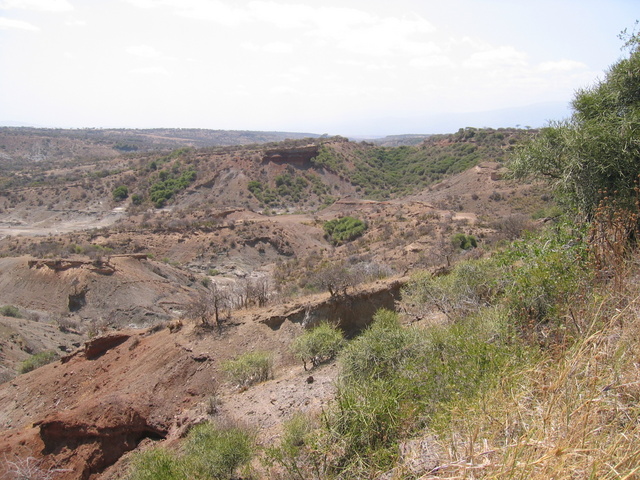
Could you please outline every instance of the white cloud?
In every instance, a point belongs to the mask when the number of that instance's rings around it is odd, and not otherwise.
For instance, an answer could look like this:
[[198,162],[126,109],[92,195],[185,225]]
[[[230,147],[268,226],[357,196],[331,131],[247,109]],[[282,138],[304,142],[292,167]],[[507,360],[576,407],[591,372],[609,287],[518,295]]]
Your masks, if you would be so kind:
[[277,42],[271,42],[264,44],[258,44],[251,42],[244,42],[240,45],[247,50],[255,52],[260,52],[276,54],[288,54],[293,52],[294,48],[291,43],[283,42],[275,41]]
[[62,12],[74,10],[74,7],[66,0],[0,0],[0,9],[19,9],[49,12]]
[[584,63],[572,60],[568,60],[564,59],[559,61],[550,61],[541,63],[538,67],[539,71],[544,72],[566,72],[570,71],[586,69],[587,67]]
[[424,70],[436,67],[451,67],[455,66],[454,62],[448,57],[444,55],[433,55],[431,56],[417,57],[410,60],[409,65],[414,68]]
[[159,75],[168,76],[169,72],[165,68],[161,67],[139,67],[141,68],[131,69],[131,73],[135,74],[144,75]]
[[77,19],[75,20],[70,20],[66,22],[66,25],[69,26],[75,26],[82,27],[87,26],[87,22],[84,20]]
[[527,65],[527,54],[517,51],[513,46],[502,46],[499,47],[474,53],[464,62],[464,67],[483,69],[501,67],[521,67]]
[[157,1],[151,0],[123,0],[124,2],[134,6],[138,8],[145,8],[145,9],[154,7],[159,6]]
[[210,21],[231,27],[235,27],[245,22],[247,18],[246,12],[217,0],[164,0],[160,2],[162,5],[175,8],[178,15],[188,18]]
[[39,31],[40,29],[36,26],[27,22],[11,19],[0,17],[0,29],[17,29],[31,31]]
[[144,45],[137,45],[135,46],[130,46],[126,48],[127,53],[136,56],[144,58],[152,59],[161,57],[161,53],[152,46]]

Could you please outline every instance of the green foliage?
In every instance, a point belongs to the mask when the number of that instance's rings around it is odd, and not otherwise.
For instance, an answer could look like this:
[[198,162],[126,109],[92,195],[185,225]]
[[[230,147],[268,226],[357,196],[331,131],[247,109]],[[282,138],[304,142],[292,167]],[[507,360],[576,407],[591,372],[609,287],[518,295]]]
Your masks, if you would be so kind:
[[12,305],[6,305],[0,308],[0,315],[2,315],[8,317],[18,318],[22,318],[22,316],[19,309],[16,307]]
[[268,380],[272,375],[272,371],[273,361],[271,355],[267,352],[256,351],[243,354],[234,359],[226,361],[222,363],[222,369],[233,383],[243,387]]
[[547,231],[537,236],[530,236],[513,243],[510,248],[496,257],[504,272],[505,290],[504,302],[511,312],[512,318],[525,335],[538,335],[541,329],[552,327],[566,328],[564,314],[570,306],[572,296],[585,293],[592,275],[589,269],[589,258],[587,245],[584,241],[582,231],[576,230],[569,224],[561,224],[551,231]]
[[336,154],[333,150],[326,146],[322,146],[319,150],[319,152],[317,156],[311,159],[312,164],[317,167],[324,168],[333,172],[337,173],[344,170],[344,162],[341,157]]
[[307,362],[311,363],[313,367],[315,367],[334,358],[344,345],[345,341],[341,332],[334,326],[324,321],[318,326],[296,338],[292,343],[291,349],[295,357],[303,362],[305,370],[307,370]]
[[472,235],[466,235],[463,233],[457,233],[452,236],[450,240],[455,249],[456,248],[467,250],[477,247],[477,242],[476,238]]
[[232,479],[235,473],[240,467],[249,463],[254,453],[254,436],[245,429],[234,426],[215,425],[211,423],[204,423],[195,427],[190,431],[185,443],[185,450],[186,454],[185,461],[194,478]]
[[34,355],[25,360],[19,365],[18,369],[18,373],[22,374],[26,373],[53,362],[58,358],[58,354],[54,351],[44,351]]
[[142,204],[144,199],[143,198],[141,195],[137,194],[133,194],[131,197],[131,200],[134,205],[138,205]]
[[[335,405],[327,415],[324,441],[338,456],[332,466],[343,478],[371,478],[377,472],[391,468],[397,456],[398,443],[423,428],[429,420],[445,413],[448,405],[472,397],[497,382],[511,365],[519,361],[521,353],[517,344],[504,336],[504,315],[494,314],[475,317],[453,324],[422,329],[401,327],[396,313],[381,310],[370,327],[340,354],[341,371]],[[503,341],[489,341],[493,338],[504,338]]]
[[217,425],[210,423],[203,423],[193,428],[187,436],[184,446],[184,453],[181,455],[163,448],[155,448],[135,455],[131,463],[130,470],[127,480],[205,480],[209,479],[224,480],[233,479],[236,471],[243,466],[249,463],[254,454],[254,436],[246,430],[236,426],[226,425]]
[[373,323],[365,332],[346,346],[340,356],[340,361],[343,377],[356,383],[363,378],[383,378],[393,375],[401,366],[407,357],[413,356],[420,347],[416,330],[402,328],[396,313],[388,310],[380,310],[375,314]]
[[130,472],[126,480],[186,480],[186,469],[182,461],[177,454],[166,449],[162,448],[154,448],[135,455],[130,466]]
[[329,192],[329,187],[322,182],[321,178],[317,175],[307,173],[300,175],[291,167],[285,172],[275,177],[273,189],[257,180],[249,181],[247,187],[257,200],[266,206],[275,207],[283,207],[291,204],[304,203],[311,198],[312,193],[313,194],[323,199]]
[[189,169],[178,175],[175,174],[166,170],[161,170],[158,174],[159,181],[153,184],[150,189],[149,194],[151,200],[157,208],[162,208],[174,195],[183,190],[193,182],[196,178],[196,171]]
[[121,185],[114,189],[114,190],[112,194],[115,201],[121,201],[126,199],[129,195],[128,189],[125,185]]
[[368,198],[383,199],[412,192],[425,187],[446,177],[463,171],[474,166],[480,161],[492,160],[503,161],[512,147],[512,142],[524,135],[523,130],[509,129],[482,129],[469,128],[460,130],[457,134],[431,136],[418,146],[384,147],[374,147],[368,144],[361,144],[356,148],[351,149],[347,155],[337,150],[327,151],[327,156],[340,158],[340,174],[362,190]]
[[590,217],[602,199],[609,194],[632,203],[635,198],[635,188],[640,172],[640,144],[638,140],[640,120],[640,44],[635,36],[630,43],[631,49],[630,55],[614,64],[606,74],[604,79],[592,87],[580,90],[576,94],[572,103],[573,113],[570,119],[551,124],[520,148],[509,166],[516,177],[542,177],[548,179],[559,198],[569,206]]
[[450,318],[454,319],[463,317],[497,300],[498,296],[503,292],[505,279],[504,271],[490,258],[489,260],[472,260],[458,263],[449,274],[436,277],[427,272],[419,272],[414,275],[403,290],[403,300],[408,303],[428,309],[435,308]]
[[305,447],[310,446],[314,435],[314,431],[317,427],[316,423],[313,418],[303,413],[297,412],[283,425],[283,432],[279,444],[266,448],[265,452],[264,463],[270,467],[277,465],[283,468],[289,477],[286,478],[305,480],[310,477],[308,470],[312,461],[311,457]]
[[328,221],[324,223],[323,228],[327,237],[330,238],[333,243],[340,244],[348,242],[362,235],[367,227],[366,223],[359,219],[349,216],[341,217],[341,218]]

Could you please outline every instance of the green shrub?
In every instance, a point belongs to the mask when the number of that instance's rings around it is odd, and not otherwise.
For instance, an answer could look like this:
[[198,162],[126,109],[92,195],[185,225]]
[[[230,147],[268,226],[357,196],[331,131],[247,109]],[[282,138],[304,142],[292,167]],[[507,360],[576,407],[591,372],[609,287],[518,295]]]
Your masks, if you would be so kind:
[[30,357],[22,362],[21,363],[18,368],[18,372],[21,374],[26,373],[53,362],[58,358],[58,354],[54,351],[43,351]]
[[267,352],[255,351],[257,352],[249,352],[239,356],[235,359],[223,362],[222,367],[223,370],[232,382],[242,387],[246,387],[253,384],[268,380],[272,375],[272,371],[273,361],[271,355]]
[[193,428],[187,436],[184,446],[184,453],[181,455],[163,448],[156,448],[134,455],[127,480],[175,480],[208,479],[225,480],[234,478],[235,472],[241,467],[248,464],[254,453],[254,436],[246,430],[235,426],[223,425],[216,425],[209,423],[203,423]]
[[577,90],[572,103],[573,113],[569,119],[551,124],[543,129],[517,150],[509,165],[514,175],[518,177],[546,178],[560,199],[589,218],[594,214],[602,200],[612,196],[632,207],[637,199],[637,183],[640,172],[640,150],[637,127],[640,117],[640,37],[634,34],[628,40],[629,56],[618,60],[606,73],[604,79],[597,82],[593,86]]
[[340,361],[342,376],[357,383],[361,378],[379,378],[394,374],[408,357],[412,356],[419,347],[418,338],[414,329],[405,329],[400,325],[397,313],[387,310],[379,310],[374,316],[373,323],[358,337],[349,343],[340,354]]
[[507,316],[501,311],[495,311],[453,324],[422,329],[400,327],[396,313],[381,310],[370,328],[349,344],[340,355],[341,368],[335,404],[326,415],[325,432],[320,441],[322,447],[336,452],[331,467],[342,478],[372,478],[378,472],[392,468],[398,454],[398,443],[403,439],[409,438],[447,412],[456,402],[473,397],[498,382],[507,369],[521,361],[523,355],[518,344],[513,342],[505,325]]
[[18,318],[22,318],[22,316],[18,308],[12,305],[6,305],[0,308],[0,315],[2,315],[8,317]]
[[277,465],[285,470],[287,478],[304,480],[317,477],[318,468],[313,459],[313,455],[308,448],[313,442],[314,433],[318,426],[316,420],[305,413],[297,412],[287,421],[283,425],[283,432],[279,444],[266,448],[264,462],[269,467]]
[[155,448],[134,455],[133,459],[130,466],[130,472],[126,480],[183,480],[187,479],[185,466],[177,454],[166,449],[162,448]]
[[228,425],[217,425],[210,423],[203,423],[193,428],[187,437],[184,448],[186,453],[184,461],[192,475],[187,478],[217,479],[221,480],[235,478],[234,474],[240,467],[249,463],[254,453],[254,436],[247,430],[236,426]]
[[114,190],[112,194],[115,201],[121,201],[126,199],[129,195],[128,189],[125,185],[121,185],[114,189]]
[[504,289],[504,273],[492,259],[484,260],[465,261],[457,264],[449,274],[435,277],[430,272],[420,272],[414,275],[403,290],[403,301],[420,310],[429,310],[435,308],[450,318],[458,318],[473,312],[490,303],[496,301],[498,296]]
[[151,200],[157,208],[162,208],[174,195],[183,190],[196,179],[196,172],[193,170],[187,170],[178,176],[174,175],[166,170],[162,170],[158,172],[159,180],[150,187],[149,195]]
[[355,239],[363,234],[367,227],[366,223],[359,219],[349,216],[348,216],[328,221],[324,223],[323,228],[327,237],[335,244],[341,244]]
[[345,341],[341,332],[334,326],[324,321],[318,326],[296,338],[291,345],[291,349],[295,357],[302,361],[306,371],[307,369],[307,362],[311,363],[314,368],[322,363],[333,359],[344,345]]
[[588,270],[588,246],[580,240],[581,232],[573,230],[569,224],[557,226],[554,231],[543,232],[540,236],[531,236],[521,241],[514,242],[509,249],[501,254],[497,260],[506,263],[504,270],[506,283],[504,303],[510,310],[513,319],[525,335],[544,333],[540,330],[558,327],[568,333],[567,328],[575,327],[574,321],[567,325],[565,314],[571,305],[571,297],[585,292],[593,274]]
[[464,250],[468,250],[472,248],[477,248],[477,242],[476,238],[472,235],[466,235],[463,233],[456,233],[451,238],[451,243],[455,248],[459,248]]

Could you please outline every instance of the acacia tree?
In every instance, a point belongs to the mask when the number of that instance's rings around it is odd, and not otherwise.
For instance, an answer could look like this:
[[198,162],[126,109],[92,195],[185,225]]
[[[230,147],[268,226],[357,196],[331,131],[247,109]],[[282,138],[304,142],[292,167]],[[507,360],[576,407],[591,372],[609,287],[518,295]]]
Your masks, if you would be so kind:
[[522,146],[510,163],[510,167],[515,177],[520,178],[532,177],[545,178],[551,182],[558,199],[590,220],[601,201],[607,196],[615,196],[617,201],[630,203],[634,201],[634,192],[640,173],[640,38],[637,33],[627,35],[625,31],[620,37],[626,40],[625,47],[629,53],[610,68],[604,79],[593,86],[577,91],[572,104],[573,113],[569,119],[553,123],[546,127]]

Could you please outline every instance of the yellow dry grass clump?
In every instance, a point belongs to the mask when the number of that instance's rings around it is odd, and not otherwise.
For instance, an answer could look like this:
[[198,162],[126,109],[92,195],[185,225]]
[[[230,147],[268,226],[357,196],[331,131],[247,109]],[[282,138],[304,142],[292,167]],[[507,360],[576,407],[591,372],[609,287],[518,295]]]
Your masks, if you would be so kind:
[[496,389],[487,392],[466,405],[454,407],[450,413],[450,423],[445,429],[448,438],[440,435],[440,442],[445,455],[439,467],[420,478],[425,479],[635,479],[640,477],[640,267],[637,257],[624,276],[624,282],[612,282],[594,292],[591,299],[573,308],[583,333],[579,339],[565,350],[545,351],[531,365],[504,379]]

